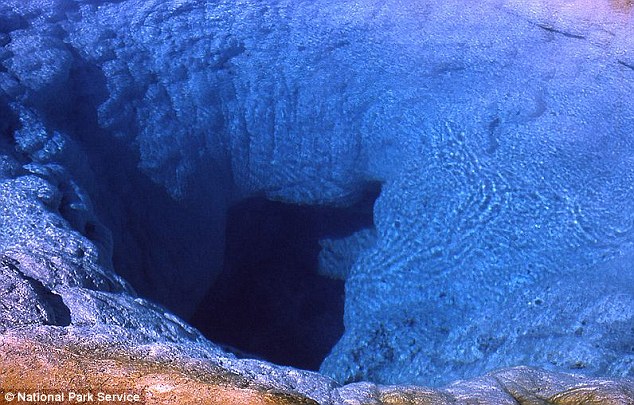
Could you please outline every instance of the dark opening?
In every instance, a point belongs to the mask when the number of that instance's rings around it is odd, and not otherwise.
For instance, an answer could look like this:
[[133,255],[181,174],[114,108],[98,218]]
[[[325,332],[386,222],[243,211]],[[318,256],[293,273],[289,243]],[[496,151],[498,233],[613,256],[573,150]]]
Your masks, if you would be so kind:
[[361,229],[372,226],[372,208],[379,189],[374,187],[359,204],[346,208],[308,207],[268,201],[260,198],[245,201],[228,210],[225,259],[223,271],[193,317],[190,322],[211,340],[231,347],[247,354],[280,364],[316,371],[325,357],[343,333],[344,282],[318,275],[317,259],[320,248],[318,240],[325,237],[343,237]]

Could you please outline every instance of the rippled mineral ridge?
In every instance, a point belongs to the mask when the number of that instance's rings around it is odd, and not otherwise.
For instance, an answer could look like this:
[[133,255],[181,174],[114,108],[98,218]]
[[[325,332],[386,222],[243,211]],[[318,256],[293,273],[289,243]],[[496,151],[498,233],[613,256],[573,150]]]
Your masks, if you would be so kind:
[[[349,395],[390,403],[390,391],[335,386],[358,381],[439,386],[512,365],[614,378],[634,378],[634,17],[631,1],[551,0],[346,1],[4,0],[0,4],[0,325],[4,357],[20,338],[24,348],[57,341],[128,349],[164,359],[172,354],[209,361],[268,390],[291,390],[323,403],[340,403]],[[381,187],[373,208],[373,224],[346,236],[323,237],[319,273],[345,282],[344,333],[320,366],[321,375],[233,357],[187,324],[222,272],[227,212],[233,206],[254,197],[313,207],[350,207],[378,183]],[[542,381],[525,369],[509,377],[503,373],[477,381]],[[560,391],[582,380],[552,377]],[[417,398],[418,392],[396,389],[394,398]],[[623,398],[632,398],[631,380],[624,380]],[[440,395],[458,396],[474,384]]]

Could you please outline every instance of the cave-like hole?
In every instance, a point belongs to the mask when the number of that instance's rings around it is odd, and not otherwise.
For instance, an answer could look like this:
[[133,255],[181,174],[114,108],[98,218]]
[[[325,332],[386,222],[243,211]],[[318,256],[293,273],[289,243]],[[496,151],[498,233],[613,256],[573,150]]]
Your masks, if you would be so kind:
[[212,341],[226,345],[241,352],[279,364],[316,371],[325,357],[343,333],[344,281],[331,279],[318,274],[319,240],[326,237],[345,237],[360,229],[372,226],[372,208],[379,191],[374,188],[357,205],[345,208],[309,207],[272,202],[261,198],[250,199],[231,208],[228,213],[224,269],[190,321],[196,327]]
[[[113,137],[98,126],[96,110],[108,94],[101,70],[83,61],[76,55],[77,64],[74,68],[77,86],[72,119],[57,121],[54,114],[49,118],[54,126],[69,133],[79,134],[77,139],[87,157],[97,182],[84,170],[80,158],[69,167],[93,197],[94,206],[102,225],[82,217],[72,221],[79,231],[108,251],[112,247],[112,260],[115,270],[132,285],[138,294],[158,303],[187,320],[213,341],[254,356],[280,364],[316,370],[343,332],[343,281],[320,276],[316,270],[320,238],[344,237],[363,228],[372,227],[372,208],[379,191],[378,184],[369,185],[367,195],[357,204],[348,208],[309,207],[272,202],[259,198],[244,201],[232,207],[224,218],[224,197],[213,189],[199,186],[206,184],[223,184],[207,173],[217,173],[216,167],[202,168],[196,177],[197,184],[183,200],[173,200],[163,187],[152,182],[138,167],[138,153],[125,139]],[[74,213],[67,198],[61,205],[62,214],[70,221]],[[223,271],[219,275],[217,266],[222,256],[222,229],[226,229]],[[198,303],[199,295],[212,282],[212,287],[192,316],[192,308]],[[112,233],[112,241],[102,235],[107,227]]]

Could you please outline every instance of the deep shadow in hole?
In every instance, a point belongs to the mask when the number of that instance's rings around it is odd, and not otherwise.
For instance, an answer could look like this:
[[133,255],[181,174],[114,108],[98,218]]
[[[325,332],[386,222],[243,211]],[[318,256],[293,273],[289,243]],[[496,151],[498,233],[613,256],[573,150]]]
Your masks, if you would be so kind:
[[316,371],[325,357],[343,333],[344,282],[320,276],[317,272],[318,240],[325,237],[343,237],[363,228],[372,227],[372,208],[380,188],[373,186],[360,203],[348,208],[308,207],[273,202],[258,198],[242,202],[229,210],[227,223],[225,261],[223,271],[193,317],[190,322],[211,340],[275,363]]

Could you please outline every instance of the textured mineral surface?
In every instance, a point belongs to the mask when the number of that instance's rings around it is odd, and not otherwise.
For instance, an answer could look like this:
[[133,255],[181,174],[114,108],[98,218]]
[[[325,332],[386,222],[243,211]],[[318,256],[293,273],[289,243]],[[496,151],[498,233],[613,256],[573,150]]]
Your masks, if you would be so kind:
[[[76,383],[78,390],[130,388],[150,403],[207,403],[434,404],[452,403],[533,404],[632,404],[634,362],[634,14],[631,1],[549,0],[410,0],[218,0],[4,0],[0,2],[0,387],[4,390],[60,390]],[[255,197],[308,207],[351,207],[378,186],[371,210],[372,222],[344,234],[324,235],[315,254],[320,274],[345,283],[344,333],[323,361],[318,373],[274,365],[209,340],[190,323],[224,268],[227,210]],[[312,310],[311,302],[290,308],[303,321]],[[302,291],[288,284],[281,291]]]
[[128,345],[117,341],[113,347],[105,340],[89,342],[70,331],[52,327],[43,327],[28,332],[18,331],[0,336],[0,395],[23,393],[65,394],[67,399],[70,392],[97,397],[100,393],[114,395],[138,395],[138,403],[153,404],[267,404],[326,405],[331,404],[420,405],[469,404],[522,405],[624,405],[634,403],[634,381],[625,379],[601,379],[549,372],[527,367],[500,369],[475,379],[455,382],[443,388],[434,389],[416,386],[385,386],[368,383],[358,383],[342,386],[319,374],[278,367],[263,363],[226,357],[206,356],[204,351],[195,354],[174,344]]

